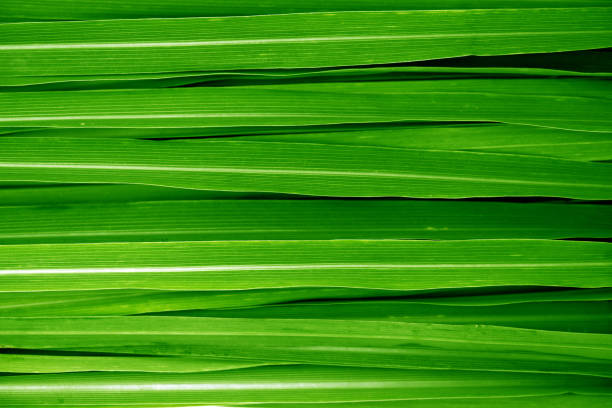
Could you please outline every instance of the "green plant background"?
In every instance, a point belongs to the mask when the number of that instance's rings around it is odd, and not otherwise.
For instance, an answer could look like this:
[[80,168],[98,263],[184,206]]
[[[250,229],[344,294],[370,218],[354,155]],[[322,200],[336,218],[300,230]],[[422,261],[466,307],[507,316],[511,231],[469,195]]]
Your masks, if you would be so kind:
[[176,2],[165,0],[4,0],[0,6],[0,407],[157,407],[350,408],[607,407],[612,393],[612,206],[612,8],[608,0],[325,0],[191,0]]

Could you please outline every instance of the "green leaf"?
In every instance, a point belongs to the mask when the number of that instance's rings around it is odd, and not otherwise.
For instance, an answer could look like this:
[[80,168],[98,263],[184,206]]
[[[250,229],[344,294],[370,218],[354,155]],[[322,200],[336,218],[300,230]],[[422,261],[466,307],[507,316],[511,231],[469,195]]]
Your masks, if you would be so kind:
[[0,286],[5,291],[147,288],[152,289],[221,290],[323,286],[410,290],[463,287],[530,285],[582,287],[591,288],[611,286],[612,247],[606,243],[534,240],[414,241],[369,241],[331,240],[327,241],[219,241],[197,242],[73,244],[41,244],[0,246]]
[[348,301],[334,302],[309,302],[236,309],[214,310],[191,310],[159,313],[156,315],[205,317],[279,319],[323,319],[346,320],[391,321],[425,323],[458,324],[482,324],[533,329],[593,333],[611,333],[612,308],[609,302],[560,302],[522,303],[494,306],[456,306],[434,305],[408,300],[376,300]]
[[537,302],[582,301],[608,300],[612,300],[612,288],[602,288],[600,289],[574,289],[552,290],[532,290],[524,292],[518,291],[515,293],[485,293],[451,294],[442,293],[439,297],[434,294],[432,296],[423,298],[415,298],[414,301],[422,303],[441,305],[450,305],[469,306],[504,305],[520,303]]
[[[547,406],[555,406],[567,408],[604,407],[609,403],[609,396],[565,394],[564,395],[546,396],[508,397],[497,398],[493,397],[483,398],[453,398],[447,399],[443,398],[412,400],[381,401],[365,402],[335,403],[332,408],[456,408],[488,408],[492,406],[503,408],[539,408]],[[239,406],[255,406],[259,408],[295,408],[295,405],[287,404],[270,404],[244,405]],[[300,404],[300,408],[329,408],[329,404],[311,403]]]
[[0,391],[5,395],[4,402],[14,406],[90,406],[107,407],[113,404],[117,405],[165,407],[169,406],[240,403],[246,401],[253,403],[277,402],[286,403],[347,402],[427,398],[558,395],[568,392],[583,394],[609,395],[609,381],[595,377],[476,372],[384,370],[294,366],[290,367],[266,367],[215,373],[189,374],[109,374],[101,373],[24,375],[0,377]]
[[[236,307],[315,299],[327,299],[380,297],[399,296],[412,293],[408,291],[400,291],[348,288],[330,288],[308,287],[306,288],[264,289],[229,291],[191,291],[126,289],[106,290],[62,291],[37,291],[33,297],[32,292],[0,292],[0,315],[9,317],[22,316],[26,317],[108,315],[124,315],[163,311],[187,309]],[[608,298],[610,294],[596,292],[577,295],[579,299],[593,297],[598,298],[602,296]]]
[[272,362],[411,369],[419,368],[584,374],[612,377],[610,362],[612,358],[611,335],[602,334],[533,330],[491,326],[346,320],[302,319],[259,319],[149,316],[132,317],[34,318],[0,318],[0,342],[4,347],[24,349],[57,349],[156,355],[184,355],[259,360]]
[[489,55],[554,52],[609,47],[612,43],[612,31],[609,25],[612,9],[608,7],[587,8],[466,10],[378,11],[358,12],[308,13],[244,17],[196,18],[188,19],[97,20],[97,21],[7,24],[0,25],[0,58],[5,62],[0,69],[0,75],[34,76],[120,74],[238,69],[321,67],[403,62],[473,55]]
[[248,135],[246,140],[348,145],[441,150],[461,150],[544,156],[583,161],[612,160],[612,138],[607,134],[591,132],[581,132],[537,127],[495,124],[488,124],[404,126],[381,128],[327,132],[274,134],[266,135]]
[[168,0],[122,0],[108,0],[103,3],[92,0],[82,0],[77,3],[66,0],[48,0],[30,3],[26,6],[17,0],[5,0],[0,13],[0,20],[9,21],[102,19],[123,18],[184,17],[223,16],[298,13],[332,11],[361,11],[439,9],[488,8],[507,8],[578,7],[609,6],[607,0],[521,0],[488,0],[484,1],[462,0],[439,0],[432,4],[429,0],[325,0],[303,0],[299,2],[279,0],[227,2],[222,0],[184,0],[178,5]]
[[550,53],[520,54],[501,56],[470,56],[404,63],[400,66],[370,66],[366,68],[336,67],[323,69],[319,68],[237,70],[188,72],[170,72],[130,74],[35,76],[20,76],[0,77],[0,86],[5,90],[48,90],[130,88],[173,86],[199,82],[212,82],[212,85],[230,85],[254,83],[316,81],[340,80],[345,81],[394,79],[461,78],[568,77],[610,77],[612,70],[612,59],[609,52],[605,50],[586,50]]
[[453,198],[513,196],[553,196],[596,200],[612,198],[612,166],[533,157],[463,152],[453,152],[287,143],[228,141],[206,141],[197,145],[192,143],[125,140],[46,138],[6,138],[0,139],[0,181],[40,181],[66,183],[119,183],[157,185],[191,189],[287,193],[323,196],[364,197],[385,196]]
[[[181,373],[229,370],[248,367],[252,367],[266,365],[262,362],[216,358],[165,356],[128,356],[116,354],[104,354],[100,355],[84,353],[55,353],[47,351],[30,351],[22,350],[16,351],[12,350],[11,353],[0,353],[0,365],[4,373],[51,373],[97,371],[124,372],[156,372]],[[0,394],[2,394],[2,388],[0,384]]]
[[[158,186],[117,184],[74,184],[31,182],[6,182],[0,182],[0,201],[3,206],[24,206],[37,205],[50,206],[68,204],[91,203],[122,203],[143,201],[172,200],[227,200],[255,198],[259,198],[259,194],[171,188]],[[276,198],[283,197],[270,194],[266,198]]]
[[[612,101],[606,98],[577,96],[581,90],[555,91],[555,80],[550,80],[549,89],[541,92],[512,94],[492,93],[496,80],[482,80],[483,86],[466,92],[432,91],[432,86],[447,81],[423,81],[428,86],[415,86],[421,81],[390,82],[391,86],[398,88],[398,94],[384,94],[384,88],[377,90],[378,82],[366,83],[285,85],[280,88],[269,86],[190,88],[143,90],[111,90],[105,91],[0,93],[0,124],[13,127],[24,126],[83,128],[92,127],[158,127],[213,128],[329,125],[348,123],[376,123],[398,121],[486,121],[580,130],[612,132],[612,120],[609,115]],[[414,86],[424,90],[409,91]],[[594,97],[600,92],[591,90]],[[329,92],[323,92],[329,84]]]
[[612,236],[612,207],[599,205],[476,202],[470,201],[354,200],[215,200],[183,201],[177,200],[121,203],[6,207],[0,207],[0,244],[96,242],[229,240],[310,239],[389,239],[393,238],[428,239],[520,238],[574,238],[579,237],[606,238]]
[[508,305],[535,302],[580,302],[612,300],[612,289],[568,289],[533,287],[495,287],[446,289],[410,291],[345,288],[332,288],[309,287],[305,288],[264,289],[229,291],[193,291],[125,289],[97,290],[44,291],[28,292],[0,292],[0,316],[19,317],[122,315],[139,314],[177,310],[233,308],[286,303],[290,305],[294,302],[320,300],[389,298],[423,305],[480,306]]
[[[462,408],[489,407],[493,406],[503,408],[540,408],[544,406],[562,406],[566,408],[605,407],[610,397],[606,395],[585,395],[568,393],[561,395],[512,397],[442,398],[403,400],[380,400],[364,402],[335,402],[331,408]],[[294,403],[261,403],[253,404],[233,403],[230,405],[223,405],[224,408],[250,407],[265,408],[296,408]],[[330,408],[330,403],[300,403],[299,408]],[[125,408],[125,405],[105,405],[104,408]],[[156,408],[168,408],[175,405],[158,405],[151,405]],[[63,408],[82,408],[82,406],[62,405]],[[185,408],[184,404],[175,406]]]
[[435,66],[393,66],[387,67],[316,69],[293,69],[213,72],[136,74],[55,76],[38,76],[6,77],[0,78],[0,90],[7,91],[75,90],[90,89],[125,89],[171,87],[197,83],[216,86],[261,85],[280,83],[307,83],[333,81],[354,82],[359,81],[447,79],[484,78],[503,78],[574,77],[609,78],[612,73],[600,72],[583,72],[553,69],[517,67],[457,67]]
[[611,99],[612,85],[609,81],[603,79],[583,78],[557,78],[553,79],[527,78],[483,78],[445,79],[440,80],[417,80],[400,81],[388,80],[352,82],[338,80],[319,83],[291,83],[252,85],[245,89],[274,89],[288,91],[294,90],[303,91],[368,94],[403,95],[410,96],[421,93],[494,93],[508,95],[528,95],[580,97]]

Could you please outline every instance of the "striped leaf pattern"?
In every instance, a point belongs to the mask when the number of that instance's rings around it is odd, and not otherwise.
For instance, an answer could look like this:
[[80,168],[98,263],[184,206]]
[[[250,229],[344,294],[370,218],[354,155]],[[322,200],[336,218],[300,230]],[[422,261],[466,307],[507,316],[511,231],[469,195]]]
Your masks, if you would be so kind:
[[356,0],[252,1],[188,0],[29,1],[3,0],[0,13],[0,403],[6,407],[101,408],[151,407],[288,408],[474,408],[605,407],[612,393],[612,206],[612,8],[606,0]]

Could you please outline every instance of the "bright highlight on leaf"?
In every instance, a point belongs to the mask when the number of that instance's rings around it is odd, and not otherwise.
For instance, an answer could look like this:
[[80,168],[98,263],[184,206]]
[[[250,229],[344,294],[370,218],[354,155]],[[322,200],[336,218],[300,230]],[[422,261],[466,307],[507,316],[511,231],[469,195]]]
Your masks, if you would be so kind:
[[609,271],[612,264],[610,248],[606,243],[529,240],[400,241],[395,240],[329,240],[325,241],[238,241],[129,243],[14,245],[0,247],[0,283],[4,291],[66,290],[73,289],[137,289],[222,290],[320,286],[407,290],[468,287],[523,285],[559,286],[593,288],[609,286],[612,281]]

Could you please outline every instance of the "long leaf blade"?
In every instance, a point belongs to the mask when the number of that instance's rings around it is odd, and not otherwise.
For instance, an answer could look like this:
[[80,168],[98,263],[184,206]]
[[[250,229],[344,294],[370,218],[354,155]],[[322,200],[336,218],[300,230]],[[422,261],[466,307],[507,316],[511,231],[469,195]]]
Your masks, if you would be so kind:
[[609,381],[598,378],[567,376],[548,376],[508,373],[482,373],[379,370],[361,370],[322,367],[299,367],[276,367],[239,370],[232,372],[196,374],[110,374],[97,373],[20,376],[5,376],[0,379],[0,390],[9,404],[26,407],[77,405],[99,406],[120,405],[160,406],[239,403],[245,401],[256,403],[348,402],[449,397],[485,397],[498,396],[557,395],[572,391],[581,394],[609,395]]
[[[17,0],[6,0],[0,13],[0,19],[10,21],[51,20],[105,19],[118,18],[140,18],[226,16],[317,12],[332,11],[369,11],[394,10],[469,9],[474,7],[474,2],[469,0],[450,0],[438,1],[433,4],[426,0],[325,0],[303,0],[299,2],[284,0],[268,0],[264,2],[234,2],[228,3],[222,0],[183,0],[179,6],[168,0],[150,0],[145,2],[141,0],[108,0],[103,3],[92,0],[82,0],[76,4],[68,0],[48,0],[37,2],[26,8]],[[548,0],[489,0],[477,2],[478,8],[534,8],[553,7],[557,8],[572,7],[586,7],[609,6],[606,0],[559,0],[552,2]]]
[[595,333],[612,333],[612,305],[608,302],[565,302],[521,303],[497,306],[460,306],[430,305],[413,301],[383,300],[368,300],[366,301],[311,302],[236,309],[214,310],[189,310],[159,313],[158,315],[233,318],[255,318],[266,319],[270,318],[293,319],[309,318],[316,319],[386,321],[450,324],[482,324],[543,330]]
[[544,287],[496,287],[409,291],[342,288],[309,287],[305,288],[271,289],[228,291],[195,291],[118,289],[110,290],[37,291],[34,298],[30,292],[0,292],[0,316],[11,317],[99,316],[122,315],[129,315],[180,310],[239,308],[263,305],[286,304],[290,305],[295,302],[308,302],[313,300],[368,299],[377,299],[386,298],[426,305],[455,306],[495,306],[539,302],[591,302],[612,300],[612,290],[607,288],[593,289],[556,289]]
[[287,84],[285,89],[266,89],[270,87],[225,87],[110,91],[0,93],[0,123],[5,126],[86,128],[131,127],[225,128],[328,125],[351,123],[376,123],[402,121],[498,122],[578,130],[612,132],[612,121],[609,116],[611,101],[605,98],[581,97],[565,95],[489,93],[490,87],[468,92],[452,92],[410,91],[411,81],[397,85],[409,93],[389,94],[382,92],[361,92],[373,88],[351,83],[342,86],[343,92],[320,92],[310,88],[296,89]]
[[384,200],[209,200],[187,201],[134,202],[122,204],[104,204],[49,206],[0,207],[0,244],[94,242],[163,241],[271,239],[451,239],[499,238],[606,238],[612,235],[612,209],[602,205],[476,202]]
[[1,75],[87,75],[128,73],[337,66],[401,62],[473,55],[490,55],[565,51],[609,47],[612,42],[612,31],[609,26],[611,7],[595,8],[466,10],[430,11],[310,13],[263,16],[179,19],[105,20],[78,22],[0,24],[0,58],[6,62],[0,69]]
[[228,241],[153,243],[58,244],[0,246],[0,284],[4,291],[17,291],[134,288],[198,290],[222,290],[285,287],[323,286],[410,290],[463,287],[530,285],[582,287],[592,288],[610,286],[611,247],[605,243],[532,240],[416,241],[368,240],[358,241],[331,240],[327,241]]
[[449,150],[461,150],[543,156],[583,161],[599,161],[612,159],[612,138],[603,133],[570,131],[538,127],[493,124],[451,125],[439,125],[401,126],[384,128],[326,132],[248,135],[246,140],[367,146],[418,149]]
[[60,349],[158,355],[185,355],[260,360],[271,362],[317,364],[364,367],[450,369],[582,374],[612,377],[610,335],[602,334],[531,330],[493,326],[461,325],[439,325],[427,323],[308,319],[260,319],[188,317],[141,316],[136,317],[36,318],[0,318],[0,341],[6,347],[25,349]]
[[39,181],[69,183],[121,183],[154,185],[209,190],[291,193],[322,196],[360,197],[387,196],[438,198],[518,196],[551,196],[587,199],[612,199],[612,167],[605,164],[584,163],[544,158],[464,152],[452,152],[286,143],[226,141],[207,141],[200,144],[125,140],[116,144],[103,139],[88,139],[10,138],[0,139],[0,181]]

